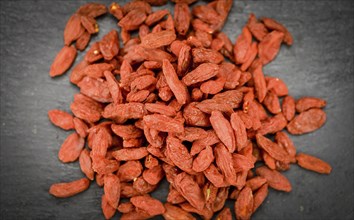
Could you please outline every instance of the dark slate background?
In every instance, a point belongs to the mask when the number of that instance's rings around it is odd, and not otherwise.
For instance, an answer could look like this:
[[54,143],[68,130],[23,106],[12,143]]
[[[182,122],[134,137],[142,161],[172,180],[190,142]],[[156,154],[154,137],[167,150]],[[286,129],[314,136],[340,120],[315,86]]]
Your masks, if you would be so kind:
[[[47,119],[47,111],[54,108],[68,110],[74,93],[78,92],[77,88],[69,83],[69,74],[53,79],[47,75],[52,61],[63,45],[62,33],[67,20],[76,9],[87,1],[1,1],[0,53],[1,73],[1,112],[0,116],[1,140],[0,163],[0,185],[1,219],[103,219],[100,207],[101,189],[93,183],[86,192],[68,199],[55,199],[47,193],[52,182],[69,181],[82,177],[77,163],[63,164],[58,161],[57,156],[60,145],[69,133],[53,126]],[[291,48],[283,46],[276,60],[265,67],[265,74],[281,77],[288,85],[290,93],[296,98],[309,95],[324,98],[328,103],[326,110],[328,120],[324,127],[314,133],[292,138],[299,151],[315,155],[330,163],[333,167],[332,175],[321,175],[301,169],[295,165],[285,174],[293,183],[293,191],[287,194],[271,190],[269,196],[253,217],[253,219],[353,219],[353,145],[354,141],[353,134],[353,106],[354,6],[353,1],[315,0],[302,1],[288,0],[280,0],[258,1],[236,1],[224,29],[233,41],[240,32],[251,11],[258,16],[266,16],[274,18],[284,24],[294,36],[294,44]],[[115,20],[108,15],[98,19],[100,33],[91,42],[99,39],[112,28],[117,28]],[[168,185],[163,184],[153,196],[165,202]],[[78,57],[77,62],[82,59],[82,52]],[[172,3],[164,7],[173,8]],[[111,1],[104,1],[108,6]],[[234,204],[228,203],[230,207]]]

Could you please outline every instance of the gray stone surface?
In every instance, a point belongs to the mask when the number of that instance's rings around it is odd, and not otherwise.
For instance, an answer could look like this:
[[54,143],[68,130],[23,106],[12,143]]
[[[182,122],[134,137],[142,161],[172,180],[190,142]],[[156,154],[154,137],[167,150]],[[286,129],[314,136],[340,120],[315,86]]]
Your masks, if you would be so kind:
[[[92,183],[89,190],[77,196],[67,199],[55,199],[48,194],[49,185],[59,181],[70,181],[83,176],[79,170],[78,163],[62,164],[57,159],[58,150],[62,142],[69,133],[53,126],[47,119],[47,111],[54,108],[68,110],[74,93],[78,92],[77,88],[69,83],[69,74],[53,79],[47,75],[52,61],[63,44],[62,34],[67,20],[84,1],[1,1],[0,12],[1,17],[0,36],[1,57],[0,80],[1,102],[0,127],[1,131],[0,162],[0,219],[102,219],[100,204],[102,190]],[[353,150],[354,108],[353,104],[354,12],[353,1],[312,0],[306,1],[277,0],[267,1],[256,1],[236,1],[224,29],[233,41],[240,32],[250,12],[254,12],[258,16],[266,16],[274,18],[288,27],[294,37],[294,45],[290,47],[283,46],[276,60],[265,67],[265,74],[281,77],[288,85],[291,94],[296,98],[309,95],[324,98],[329,102],[326,111],[328,120],[324,127],[314,133],[292,138],[299,151],[315,155],[329,162],[334,167],[330,176],[322,175],[301,169],[295,165],[285,174],[293,183],[293,191],[287,194],[271,190],[265,202],[255,214],[253,219],[353,219],[353,183],[354,159]],[[98,19],[101,33],[90,42],[98,40],[112,28],[116,28],[116,22],[110,15]],[[153,195],[164,202],[168,186],[165,182]],[[83,53],[79,54],[77,61],[81,60]],[[108,6],[111,1],[104,1]],[[167,8],[173,8],[170,3]]]

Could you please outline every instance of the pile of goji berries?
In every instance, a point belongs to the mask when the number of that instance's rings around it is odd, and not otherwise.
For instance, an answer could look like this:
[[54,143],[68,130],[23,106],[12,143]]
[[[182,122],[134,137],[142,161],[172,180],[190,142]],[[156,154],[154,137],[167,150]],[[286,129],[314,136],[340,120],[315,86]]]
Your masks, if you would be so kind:
[[[209,220],[217,213],[217,219],[232,219],[231,210],[223,207],[227,199],[235,200],[235,214],[238,219],[249,219],[266,198],[269,187],[278,190],[288,192],[292,189],[290,182],[280,172],[289,169],[293,162],[306,169],[327,174],[331,172],[330,165],[319,159],[303,153],[297,153],[294,144],[284,130],[296,135],[312,132],[325,124],[326,114],[322,109],[327,103],[319,98],[306,97],[296,100],[288,94],[287,86],[281,79],[263,75],[262,68],[276,57],[282,43],[289,45],[293,44],[293,37],[283,25],[270,18],[257,19],[252,13],[234,44],[221,30],[232,7],[233,0],[220,0],[188,7],[196,0],[175,0],[174,16],[166,8],[152,12],[151,5],[164,5],[168,0],[131,1],[123,6],[113,2],[108,9],[103,4],[91,3],[81,6],[69,20],[64,31],[64,46],[55,59],[49,72],[52,77],[65,73],[74,61],[78,50],[84,50],[89,43],[91,35],[97,33],[99,29],[95,18],[108,12],[119,21],[120,33],[115,28],[88,49],[84,58],[71,72],[70,81],[80,87],[80,93],[75,95],[70,107],[73,115],[60,110],[52,110],[47,114],[54,125],[66,130],[74,130],[63,143],[59,151],[59,158],[64,164],[79,160],[81,170],[87,177],[67,183],[58,183],[51,186],[49,192],[56,197],[69,197],[86,190],[92,180],[103,188],[102,209],[105,218],[110,219],[117,211],[123,213],[121,219],[146,219],[160,214],[166,219],[195,219],[192,213]],[[148,194],[158,188],[159,183],[165,176],[170,185],[167,202],[163,204]],[[260,162],[264,165],[255,168],[255,162]],[[120,198],[129,198],[128,202],[122,202]]]

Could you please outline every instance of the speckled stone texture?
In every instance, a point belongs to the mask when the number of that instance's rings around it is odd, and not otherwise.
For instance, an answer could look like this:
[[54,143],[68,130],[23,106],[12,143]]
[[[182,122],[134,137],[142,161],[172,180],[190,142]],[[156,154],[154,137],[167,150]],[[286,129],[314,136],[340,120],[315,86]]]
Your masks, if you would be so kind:
[[[53,182],[69,181],[82,177],[78,163],[62,164],[57,158],[59,147],[69,133],[53,126],[47,118],[47,111],[54,108],[69,110],[69,105],[78,89],[69,83],[69,74],[53,79],[48,74],[51,63],[63,44],[63,29],[71,14],[86,1],[0,1],[1,25],[0,30],[1,64],[0,71],[1,111],[0,118],[1,140],[0,163],[0,219],[103,219],[100,208],[102,189],[92,184],[89,190],[77,196],[67,199],[56,199],[48,194],[49,187]],[[290,194],[271,190],[265,202],[254,215],[252,219],[353,219],[353,182],[354,160],[353,150],[354,136],[353,105],[354,13],[353,1],[314,0],[302,1],[284,0],[258,1],[235,1],[224,31],[234,40],[247,20],[249,12],[254,12],[258,17],[265,16],[274,18],[284,24],[294,36],[294,43],[292,47],[283,46],[276,60],[265,67],[265,74],[281,77],[288,85],[290,93],[296,98],[309,95],[324,98],[328,103],[326,110],[328,120],[324,127],[314,133],[292,138],[299,151],[315,155],[330,163],[334,167],[330,176],[322,175],[301,169],[295,165],[285,174],[293,183],[293,190]],[[112,28],[117,28],[115,19],[108,15],[98,19],[100,34],[92,39],[91,43],[99,39]],[[162,201],[166,200],[168,186],[165,181],[152,195]],[[79,53],[76,63],[82,59],[83,53]],[[172,9],[173,4],[163,6]],[[111,1],[102,1],[109,5]],[[233,207],[231,201],[228,206]]]

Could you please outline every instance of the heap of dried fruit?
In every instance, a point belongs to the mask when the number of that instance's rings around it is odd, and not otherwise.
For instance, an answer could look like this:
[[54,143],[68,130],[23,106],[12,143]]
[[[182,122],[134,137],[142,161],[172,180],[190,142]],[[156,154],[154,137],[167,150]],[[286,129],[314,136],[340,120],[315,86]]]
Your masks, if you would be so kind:
[[[218,211],[218,219],[232,219],[231,210],[223,207],[227,199],[235,200],[235,212],[237,219],[249,219],[268,195],[268,187],[285,192],[291,191],[292,187],[287,178],[279,172],[289,170],[291,164],[296,162],[305,169],[327,174],[331,172],[330,165],[319,159],[303,153],[298,153],[289,136],[281,130],[286,128],[289,133],[297,135],[314,131],[325,123],[326,115],[322,109],[327,103],[320,98],[305,97],[295,101],[289,94],[286,84],[281,79],[263,75],[263,67],[275,58],[282,43],[291,45],[294,39],[284,26],[270,18],[257,19],[252,13],[235,44],[221,31],[232,5],[232,0],[219,0],[189,8],[193,0],[175,0],[174,17],[165,8],[153,12],[150,5],[164,5],[166,0],[131,1],[123,6],[113,2],[108,10],[103,4],[90,3],[83,6],[69,19],[64,32],[64,47],[55,58],[50,71],[51,76],[61,75],[68,70],[75,59],[77,49],[82,50],[87,46],[91,35],[99,31],[95,18],[109,11],[119,22],[120,32],[112,30],[99,41],[92,44],[82,61],[72,69],[70,81],[80,87],[80,93],[75,95],[70,107],[73,115],[59,110],[49,110],[49,119],[57,126],[66,130],[74,129],[59,149],[59,159],[64,163],[79,160],[81,170],[87,177],[68,183],[53,184],[49,192],[56,197],[69,197],[86,190],[94,179],[104,190],[102,208],[105,218],[109,219],[118,211],[122,213],[122,219],[144,219],[159,215],[167,219],[195,219],[191,212],[209,220]],[[165,176],[170,185],[167,199],[168,203],[164,204],[149,195]],[[263,166],[255,168],[255,162],[264,162]],[[129,198],[129,202],[121,202],[120,198]],[[76,41],[75,47],[70,45]]]

